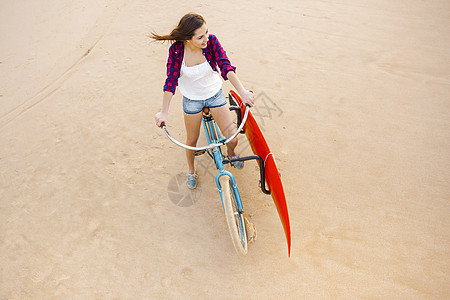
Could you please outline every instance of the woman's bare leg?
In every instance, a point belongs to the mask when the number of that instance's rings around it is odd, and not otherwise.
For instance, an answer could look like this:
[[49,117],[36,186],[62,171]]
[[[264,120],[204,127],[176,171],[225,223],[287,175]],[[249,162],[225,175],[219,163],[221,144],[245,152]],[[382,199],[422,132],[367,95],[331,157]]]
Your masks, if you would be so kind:
[[[200,126],[202,118],[202,112],[196,114],[184,114],[184,118],[186,131],[186,145],[195,147],[200,133]],[[194,161],[195,157],[194,155],[194,151],[186,149],[186,156],[188,165],[189,173],[195,173]]]

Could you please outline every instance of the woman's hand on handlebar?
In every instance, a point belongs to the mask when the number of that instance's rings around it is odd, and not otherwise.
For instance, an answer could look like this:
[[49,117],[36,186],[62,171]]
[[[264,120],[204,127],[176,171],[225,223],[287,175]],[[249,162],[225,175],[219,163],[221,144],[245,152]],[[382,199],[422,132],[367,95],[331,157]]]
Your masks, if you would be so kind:
[[243,104],[250,105],[248,106],[253,107],[254,103],[254,95],[252,91],[245,91],[244,93],[240,93],[240,95],[242,99]]
[[161,111],[159,112],[155,115],[155,121],[157,126],[160,127],[161,127],[163,123],[166,123],[167,119],[167,113],[165,113]]

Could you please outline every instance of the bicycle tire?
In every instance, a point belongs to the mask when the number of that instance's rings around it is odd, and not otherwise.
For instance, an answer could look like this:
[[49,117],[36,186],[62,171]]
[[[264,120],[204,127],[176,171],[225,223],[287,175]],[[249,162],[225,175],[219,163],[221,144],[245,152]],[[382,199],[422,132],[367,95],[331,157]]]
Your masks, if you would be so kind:
[[247,235],[245,225],[244,217],[242,213],[238,212],[236,202],[236,197],[234,189],[230,188],[231,181],[228,176],[223,176],[219,179],[221,187],[223,198],[223,205],[227,223],[233,244],[235,249],[238,254],[245,255],[247,252],[248,247]]

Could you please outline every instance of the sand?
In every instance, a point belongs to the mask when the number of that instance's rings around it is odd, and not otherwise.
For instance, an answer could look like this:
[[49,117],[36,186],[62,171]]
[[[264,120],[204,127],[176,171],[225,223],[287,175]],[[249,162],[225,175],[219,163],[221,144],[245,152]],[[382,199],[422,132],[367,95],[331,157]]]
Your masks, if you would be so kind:
[[[236,298],[261,299],[450,299],[450,58],[450,5],[448,1],[251,1],[128,1],[10,0],[0,4],[0,299],[116,299]],[[196,160],[201,182],[197,191],[190,195],[179,181],[187,167],[183,150],[170,142],[154,124],[154,114],[160,109],[168,46],[151,42],[146,36],[153,30],[166,34],[185,12],[196,11],[204,16],[211,32],[219,37],[246,88],[254,90],[258,101],[253,110],[277,160],[287,197],[292,229],[292,254],[288,259],[285,237],[272,199],[258,191],[256,165],[250,161],[242,171],[235,172],[249,220],[258,232],[245,257],[238,256],[233,249],[213,179],[214,169],[206,155]],[[171,133],[180,140],[184,139],[180,92],[172,100],[168,124]],[[242,134],[237,152],[251,154]]]

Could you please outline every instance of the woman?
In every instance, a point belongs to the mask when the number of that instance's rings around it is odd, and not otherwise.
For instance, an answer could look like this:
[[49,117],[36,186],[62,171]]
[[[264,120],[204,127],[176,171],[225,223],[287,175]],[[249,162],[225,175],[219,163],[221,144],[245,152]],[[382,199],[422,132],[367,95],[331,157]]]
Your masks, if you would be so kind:
[[[239,93],[244,103],[253,106],[254,99],[253,94],[245,89],[235,73],[236,68],[232,66],[217,38],[213,35],[208,35],[208,29],[202,16],[191,13],[182,17],[177,27],[168,35],[160,35],[152,33],[151,38],[160,41],[172,41],[167,64],[167,77],[165,81],[162,108],[155,116],[156,125],[159,126],[166,121],[171,100],[178,85],[183,98],[184,119],[187,137],[186,144],[190,146],[196,146],[199,135],[203,108],[208,106],[212,115],[216,121],[223,135],[228,138],[234,133],[234,128],[224,93],[223,94],[221,75],[224,80],[229,80]],[[186,156],[188,165],[187,186],[191,189],[196,188],[198,177],[195,172],[194,161],[194,151],[186,149]],[[232,158],[238,157],[234,151],[237,144],[236,138],[227,144],[227,154]],[[243,162],[235,161],[234,166],[240,169],[243,167]]]

